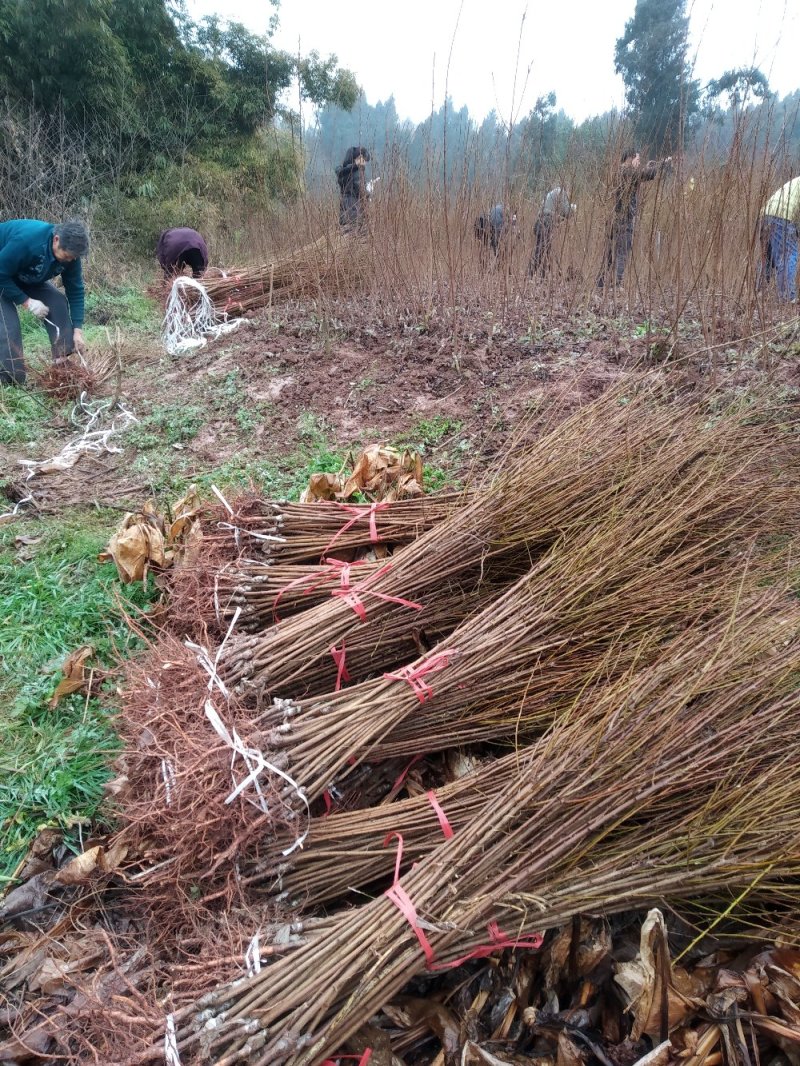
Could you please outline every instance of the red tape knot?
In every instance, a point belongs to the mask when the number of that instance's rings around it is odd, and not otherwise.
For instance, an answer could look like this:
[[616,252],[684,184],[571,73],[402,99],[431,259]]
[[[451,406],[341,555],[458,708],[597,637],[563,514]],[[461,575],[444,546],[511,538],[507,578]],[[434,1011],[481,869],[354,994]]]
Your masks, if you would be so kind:
[[330,653],[337,668],[337,675],[335,685],[335,691],[338,692],[341,688],[342,682],[349,682],[351,678],[348,672],[345,664],[346,654],[344,639],[341,648],[337,649],[335,645],[331,646]]
[[283,595],[292,589],[305,587],[304,592],[311,593],[322,585],[333,581],[338,577],[340,578],[341,586],[349,591],[350,571],[352,566],[361,565],[362,561],[350,563],[345,563],[337,559],[330,559],[325,561],[323,568],[289,582],[285,587],[278,592],[273,602],[273,614],[276,624],[281,621],[277,609]]
[[384,845],[385,847],[394,836],[398,839],[398,846],[395,865],[394,885],[385,892],[386,897],[395,905],[408,922],[417,938],[425,956],[427,965],[430,969],[435,962],[435,953],[424,932],[419,925],[417,912],[411,899],[399,883],[400,869],[403,851],[403,837],[401,833],[394,831],[385,838]]
[[387,573],[391,568],[391,563],[387,563],[362,581],[353,585],[345,584],[344,573],[341,586],[333,590],[331,595],[342,599],[356,614],[363,623],[367,620],[367,612],[361,596],[370,595],[385,602],[393,603],[415,610],[422,610],[424,605],[402,598],[389,595],[378,591],[370,587],[372,582]]
[[416,665],[412,664],[396,672],[384,673],[383,678],[404,681],[411,686],[420,703],[424,703],[434,695],[432,687],[422,679],[431,672],[437,672],[449,666],[452,658],[459,654],[457,649],[446,649],[435,654]]
[[429,790],[426,795],[437,817],[445,839],[451,839],[454,835],[454,831],[446,815],[437,798],[434,790]]
[[389,507],[388,501],[378,503],[374,502],[368,505],[353,505],[336,501],[334,505],[346,511],[354,516],[345,523],[323,550],[321,554],[323,559],[340,538],[361,519],[368,516],[369,520],[370,543],[379,543],[380,539],[377,528],[376,519],[376,513]]

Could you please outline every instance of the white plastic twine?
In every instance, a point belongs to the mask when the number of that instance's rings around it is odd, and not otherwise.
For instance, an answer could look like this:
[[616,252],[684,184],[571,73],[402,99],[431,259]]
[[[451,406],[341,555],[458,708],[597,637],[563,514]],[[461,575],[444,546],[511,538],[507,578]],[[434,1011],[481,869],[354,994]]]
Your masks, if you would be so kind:
[[[303,790],[292,777],[266,759],[260,749],[245,745],[234,728],[229,731],[215,707],[210,697],[215,686],[227,701],[229,693],[218,673],[218,664],[225,646],[242,612],[242,607],[237,607],[229,627],[213,660],[208,649],[189,640],[185,641],[186,646],[195,653],[198,663],[209,675],[208,689],[209,697],[205,703],[205,714],[217,734],[232,751],[231,772],[234,789],[224,801],[228,805],[252,786],[256,797],[247,796],[243,797],[264,813],[269,813],[269,806],[261,786],[260,776],[266,769],[287,783],[304,805],[306,812],[306,828],[282,854],[287,856],[303,846],[309,831],[311,814],[308,800]],[[237,757],[242,759],[248,772],[239,782],[234,771]]]
[[177,782],[174,766],[169,759],[162,759],[161,766],[161,771],[165,792],[167,805],[171,805],[172,801],[172,794]]
[[[242,318],[229,319],[226,312],[218,313],[202,283],[192,277],[180,276],[174,280],[167,303],[162,328],[162,343],[169,354],[176,355],[206,345],[208,337],[215,339],[238,328],[246,320]],[[195,295],[187,300],[186,290],[193,290]]]
[[[286,538],[282,536],[261,534],[251,531],[245,530],[233,524],[225,522],[218,522],[217,524],[219,529],[228,529],[234,532],[235,541],[238,551],[241,547],[239,537],[242,534],[261,541],[270,542],[285,543]],[[233,509],[219,489],[212,484],[211,489],[225,507],[231,517],[233,517],[234,513]]]
[[245,953],[244,959],[248,976],[252,977],[259,973],[262,969],[260,956],[259,931],[253,937]]
[[15,517],[23,506],[33,501],[33,496],[30,494],[17,502],[12,510],[4,513],[0,514],[0,524]]
[[[122,400],[89,400],[86,392],[82,392],[71,413],[71,422],[82,429],[82,433],[67,443],[58,454],[46,460],[37,461],[20,459],[19,463],[28,469],[28,479],[45,470],[49,472],[68,469],[74,465],[82,454],[120,453],[123,449],[111,443],[111,438],[129,429],[131,425],[140,421]],[[111,422],[103,426],[103,420],[111,415]]]
[[182,1066],[177,1043],[177,1035],[174,1016],[171,1012],[166,1018],[166,1022],[164,1048],[164,1055],[166,1066]]

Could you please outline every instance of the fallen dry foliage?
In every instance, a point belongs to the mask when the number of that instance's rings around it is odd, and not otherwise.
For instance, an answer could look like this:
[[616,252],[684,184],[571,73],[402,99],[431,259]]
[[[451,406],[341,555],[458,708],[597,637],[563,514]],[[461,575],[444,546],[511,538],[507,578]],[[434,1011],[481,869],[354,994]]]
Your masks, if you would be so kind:
[[161,571],[184,559],[191,559],[197,552],[202,534],[198,518],[200,511],[200,501],[195,489],[190,489],[188,494],[173,504],[170,517],[162,516],[151,501],[147,501],[139,512],[126,514],[119,528],[112,536],[106,548],[99,556],[99,562],[114,561],[122,583],[145,581],[151,569]]

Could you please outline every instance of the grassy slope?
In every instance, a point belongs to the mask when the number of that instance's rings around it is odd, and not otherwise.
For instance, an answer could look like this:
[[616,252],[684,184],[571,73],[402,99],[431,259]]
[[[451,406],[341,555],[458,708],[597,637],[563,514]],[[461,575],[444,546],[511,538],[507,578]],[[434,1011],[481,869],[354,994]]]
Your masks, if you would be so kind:
[[[0,528],[0,609],[5,622],[0,633],[0,654],[4,675],[0,688],[0,733],[5,738],[0,757],[0,882],[9,876],[36,831],[46,825],[72,829],[94,814],[100,802],[109,758],[115,750],[115,737],[110,720],[112,702],[109,697],[68,696],[52,711],[47,705],[61,675],[60,666],[69,651],[88,643],[96,649],[96,666],[110,665],[119,653],[126,654],[134,642],[117,606],[120,589],[113,566],[98,564],[96,557],[119,518],[117,512],[78,512],[60,520],[15,522]],[[130,603],[144,607],[148,594],[139,586],[121,593]]]

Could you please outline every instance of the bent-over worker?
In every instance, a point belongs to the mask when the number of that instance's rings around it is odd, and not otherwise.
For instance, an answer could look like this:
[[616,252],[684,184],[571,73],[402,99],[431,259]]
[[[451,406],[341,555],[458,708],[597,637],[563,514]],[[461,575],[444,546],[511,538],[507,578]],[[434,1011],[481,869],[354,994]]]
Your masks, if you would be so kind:
[[[81,261],[89,246],[89,235],[83,223],[74,221],[56,224],[30,219],[13,219],[0,224],[0,383],[23,385],[26,375],[18,308],[23,307],[42,321],[50,341],[53,360],[58,361],[76,351],[82,354],[85,349],[83,334],[85,292]],[[60,292],[50,281],[60,275],[64,291]]]

